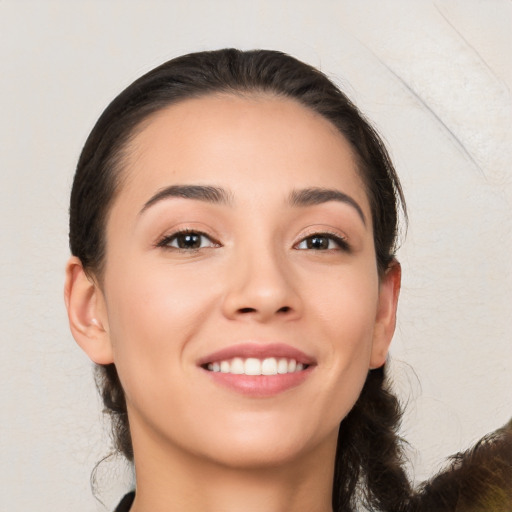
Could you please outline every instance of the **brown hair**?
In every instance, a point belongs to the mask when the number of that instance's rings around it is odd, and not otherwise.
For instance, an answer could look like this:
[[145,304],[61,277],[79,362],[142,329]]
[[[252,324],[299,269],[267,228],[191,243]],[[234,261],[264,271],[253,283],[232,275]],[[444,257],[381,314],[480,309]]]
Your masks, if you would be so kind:
[[[194,53],[170,60],[138,79],[117,96],[102,114],[85,143],[78,163],[71,195],[70,212],[70,246],[72,254],[80,258],[85,270],[101,279],[102,267],[105,257],[105,218],[120,186],[125,151],[130,140],[142,122],[155,112],[178,102],[215,93],[266,93],[294,100],[329,120],[349,142],[357,159],[359,171],[365,185],[371,209],[377,268],[382,276],[394,259],[398,227],[398,210],[401,204],[406,215],[400,183],[381,139],[350,100],[320,71],[283,53],[265,50],[241,51],[234,49],[224,49],[218,51]],[[410,487],[402,466],[400,443],[396,433],[401,414],[397,399],[389,391],[385,383],[385,368],[369,371],[363,391],[353,409],[341,423],[337,448],[333,500],[333,510],[352,511],[362,502],[371,509],[398,512],[404,508],[410,495]],[[116,447],[131,461],[133,457],[125,399],[115,365],[97,366],[97,383],[107,411],[111,416]]]
[[510,512],[512,508],[512,419],[505,426],[486,436],[470,449],[452,456],[448,467],[428,481],[422,484],[413,501],[410,512],[453,512]]

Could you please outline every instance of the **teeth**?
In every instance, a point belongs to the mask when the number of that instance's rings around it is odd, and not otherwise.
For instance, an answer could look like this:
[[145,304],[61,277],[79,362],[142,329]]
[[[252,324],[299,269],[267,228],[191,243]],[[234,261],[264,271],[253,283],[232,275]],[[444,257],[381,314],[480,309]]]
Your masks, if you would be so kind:
[[247,375],[261,375],[261,364],[260,360],[253,358],[249,358],[245,360],[244,367],[244,373]]
[[287,359],[283,358],[280,358],[277,365],[277,373],[282,374],[288,373],[288,367],[289,365]]
[[261,374],[264,375],[276,375],[277,373],[277,364],[278,364],[275,358],[268,358],[264,360],[263,360],[261,364]]
[[[234,358],[231,362],[230,371],[227,373],[240,374],[244,374],[245,372],[244,363],[242,359],[240,358]],[[229,365],[229,361],[227,361],[228,363]]]
[[231,360],[225,360],[218,362],[210,363],[206,366],[209,371],[236,374],[242,374],[254,376],[261,375],[273,375],[291,373],[303,371],[306,366],[302,363],[297,363],[295,359],[277,358],[272,357],[261,360],[254,358],[243,359],[238,357]]

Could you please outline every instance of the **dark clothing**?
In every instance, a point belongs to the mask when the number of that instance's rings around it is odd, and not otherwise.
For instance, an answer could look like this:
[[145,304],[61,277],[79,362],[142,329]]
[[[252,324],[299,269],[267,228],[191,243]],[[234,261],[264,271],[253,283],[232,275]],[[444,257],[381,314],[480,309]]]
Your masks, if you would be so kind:
[[129,512],[130,509],[135,497],[135,491],[133,491],[125,495],[115,510],[115,512]]

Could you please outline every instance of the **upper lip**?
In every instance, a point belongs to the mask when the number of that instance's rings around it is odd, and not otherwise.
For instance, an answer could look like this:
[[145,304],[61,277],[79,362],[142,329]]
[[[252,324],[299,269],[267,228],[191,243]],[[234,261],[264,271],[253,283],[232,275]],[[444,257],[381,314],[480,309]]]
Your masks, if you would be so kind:
[[298,349],[283,343],[268,343],[264,344],[250,342],[252,343],[242,343],[233,345],[219,350],[200,358],[197,363],[200,366],[210,363],[223,361],[232,359],[236,357],[244,358],[254,358],[263,359],[271,357],[281,358],[294,359],[299,363],[306,365],[311,365],[316,363],[315,359],[311,356]]

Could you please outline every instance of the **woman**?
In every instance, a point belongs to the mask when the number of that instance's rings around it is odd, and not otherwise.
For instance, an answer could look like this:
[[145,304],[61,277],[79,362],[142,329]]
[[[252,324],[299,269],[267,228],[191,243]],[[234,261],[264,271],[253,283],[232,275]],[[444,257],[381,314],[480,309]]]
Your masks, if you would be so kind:
[[97,365],[98,381],[107,411],[111,414],[117,447],[135,465],[136,493],[128,495],[118,509],[132,511],[350,511],[361,507],[398,512],[416,504],[402,465],[402,453],[396,431],[400,417],[398,402],[385,385],[385,361],[394,330],[401,268],[395,257],[398,211],[403,200],[399,181],[381,140],[350,101],[319,71],[279,52],[222,50],[188,55],[163,64],[129,86],[106,109],[87,140],[76,170],[70,206],[70,247],[73,255],[67,265],[65,296],[71,329],[77,342]]

